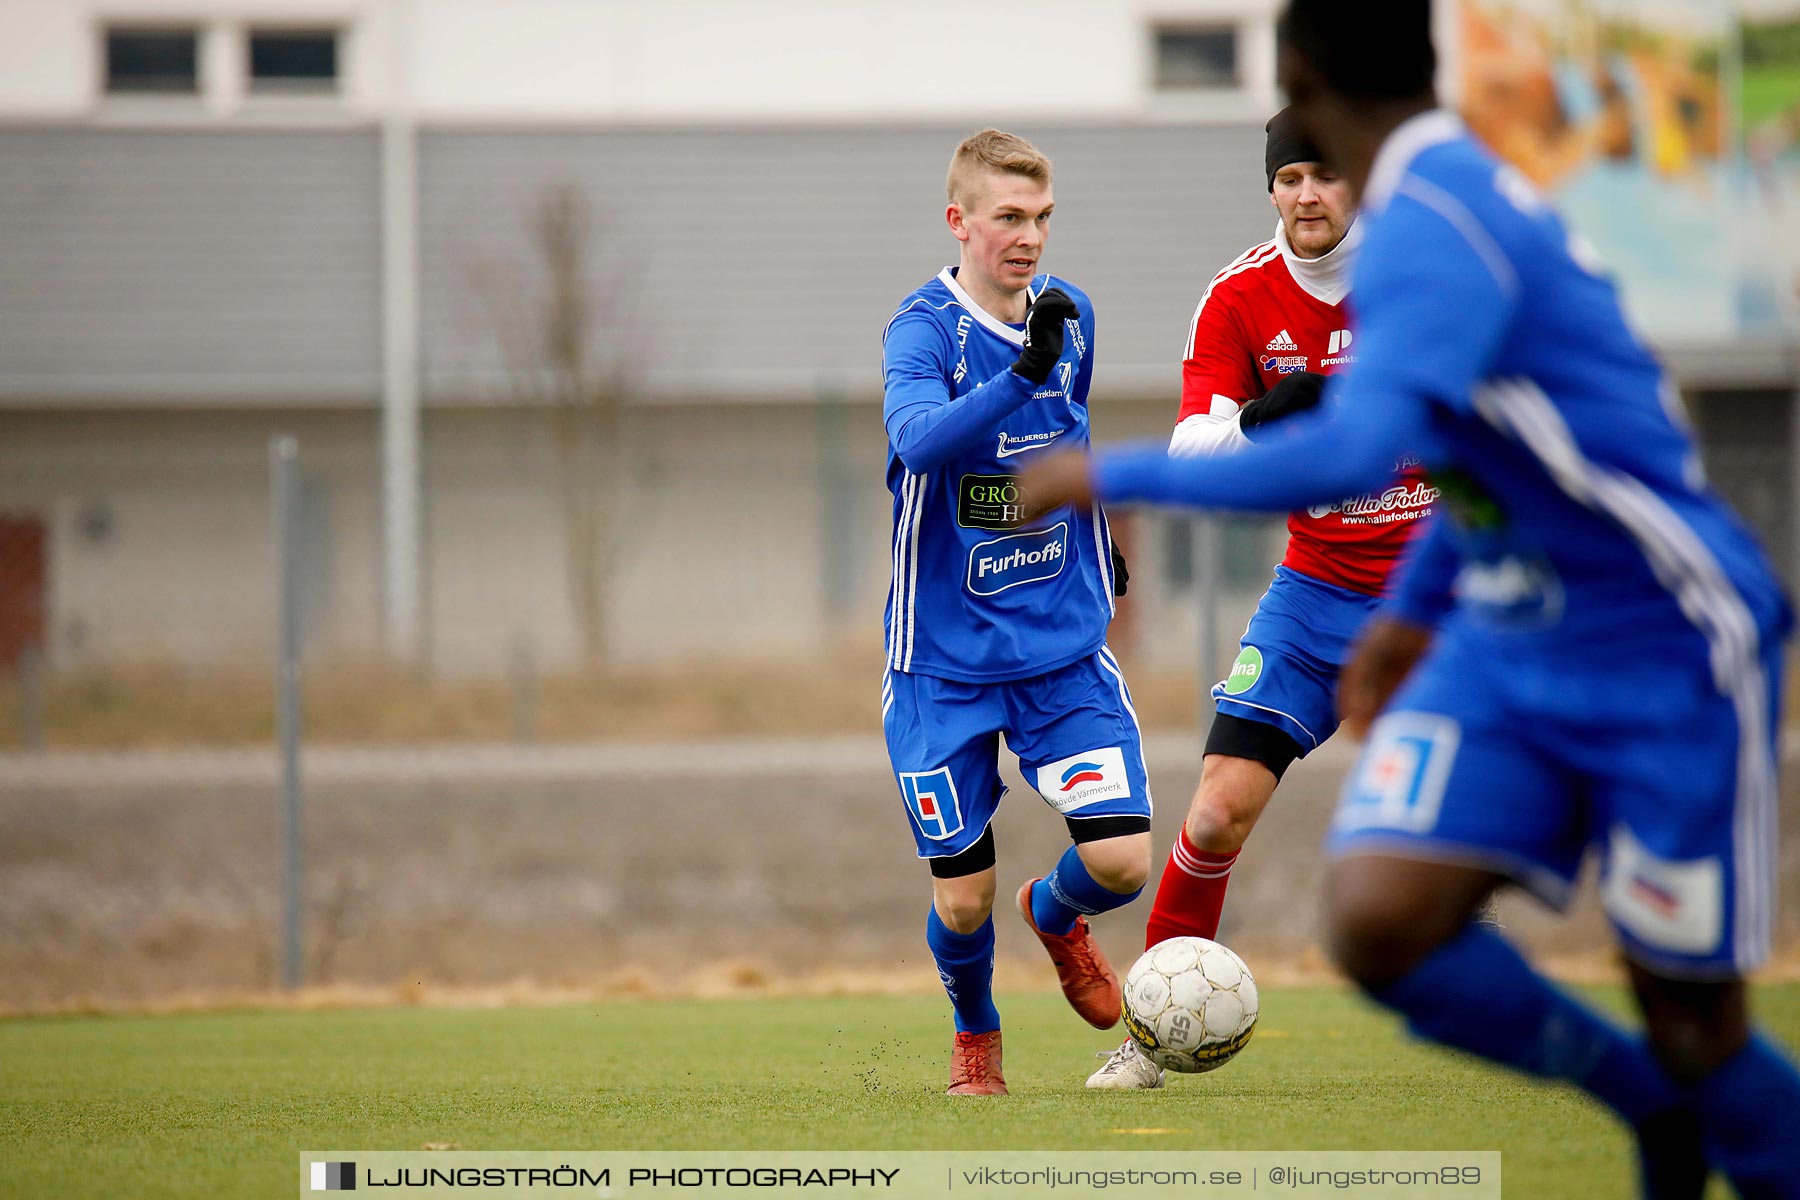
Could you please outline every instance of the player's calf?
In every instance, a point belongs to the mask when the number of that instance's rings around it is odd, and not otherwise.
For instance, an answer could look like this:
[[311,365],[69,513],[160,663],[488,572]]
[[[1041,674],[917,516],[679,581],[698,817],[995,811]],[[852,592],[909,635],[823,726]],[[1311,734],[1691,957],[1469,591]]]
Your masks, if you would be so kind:
[[1198,785],[1182,830],[1177,834],[1146,924],[1145,949],[1176,936],[1216,938],[1230,876],[1240,849],[1274,793],[1281,773],[1299,752],[1298,744],[1278,729],[1221,713],[1215,720]]

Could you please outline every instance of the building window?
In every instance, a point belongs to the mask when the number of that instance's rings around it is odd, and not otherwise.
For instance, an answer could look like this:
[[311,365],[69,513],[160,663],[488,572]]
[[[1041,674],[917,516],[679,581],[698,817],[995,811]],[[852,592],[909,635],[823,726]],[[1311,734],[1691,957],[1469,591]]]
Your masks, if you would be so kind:
[[105,36],[106,62],[106,88],[109,93],[138,94],[198,94],[198,31],[192,28],[164,29],[108,29]]
[[1158,26],[1154,32],[1154,80],[1157,91],[1182,91],[1238,88],[1242,83],[1239,60],[1239,29],[1234,26]]
[[249,34],[250,84],[253,92],[312,93],[335,91],[338,79],[338,35],[336,29],[310,30],[256,30]]

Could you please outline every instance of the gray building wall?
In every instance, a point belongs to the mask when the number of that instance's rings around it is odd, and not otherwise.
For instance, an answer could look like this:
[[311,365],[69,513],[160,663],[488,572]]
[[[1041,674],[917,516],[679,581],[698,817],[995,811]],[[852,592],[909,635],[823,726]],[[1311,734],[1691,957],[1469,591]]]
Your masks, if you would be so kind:
[[[880,329],[900,299],[955,256],[942,216],[947,156],[966,128],[913,129],[424,131],[420,139],[421,346],[428,402],[510,399],[523,361],[504,346],[503,329],[540,296],[544,275],[530,233],[545,196],[566,188],[581,196],[592,222],[596,345],[626,344],[647,391],[683,399],[810,396],[821,382],[874,392]],[[368,129],[231,131],[11,128],[0,135],[0,404],[374,404],[380,379],[378,136]],[[1101,312],[1101,362],[1111,386],[1142,391],[1171,382],[1185,319],[1210,275],[1273,227],[1259,172],[1261,132],[1252,126],[1160,126],[1023,128],[1056,162],[1059,205],[1046,266],[1087,288]]]
[[[578,648],[550,421],[540,406],[547,271],[532,234],[547,197],[577,196],[593,232],[582,266],[593,306],[585,331],[593,359],[625,370],[629,475],[614,520],[609,639],[622,658],[813,653],[846,630],[874,640],[886,586],[888,513],[879,412],[879,331],[899,300],[955,255],[942,221],[944,168],[963,127],[744,130],[434,129],[421,133],[419,171],[427,643],[445,670],[498,670],[521,637],[547,666],[568,663]],[[265,439],[277,427],[299,434],[305,466],[308,624],[318,652],[355,658],[379,651],[380,221],[377,135],[369,129],[224,131],[0,128],[0,514],[40,518],[49,532],[49,641],[58,662],[157,657],[197,662],[262,661],[270,638],[271,587]],[[1058,208],[1046,265],[1090,291],[1099,311],[1096,428],[1102,437],[1163,434],[1172,414],[1186,320],[1210,275],[1272,229],[1255,126],[1021,126],[1056,161]],[[1698,409],[1716,468],[1782,556],[1794,539],[1787,394],[1723,394]],[[1164,644],[1190,644],[1194,626],[1177,524],[1146,516],[1136,530],[1134,609]],[[1272,562],[1280,539],[1266,532],[1235,539],[1237,599],[1255,598],[1258,554]]]
[[0,403],[114,405],[125,403],[264,405],[375,400],[379,379],[379,211],[377,141],[367,131],[186,131],[13,128],[0,134]]
[[[970,129],[941,127],[897,130],[429,132],[421,147],[423,348],[428,393],[447,400],[502,389],[508,364],[495,336],[491,300],[472,280],[510,267],[514,296],[533,294],[542,277],[529,230],[545,198],[566,187],[585,197],[596,233],[593,272],[604,288],[601,344],[625,340],[647,385],[660,396],[805,397],[824,382],[870,395],[878,390],[880,329],[902,298],[957,255],[944,221],[944,177],[951,149]],[[1134,126],[1021,128],[1055,162],[1057,206],[1045,266],[1090,291],[1098,312],[1100,386],[1173,395],[1187,319],[1208,279],[1246,247],[1271,236],[1274,220],[1261,180],[1261,130],[1253,127]]]

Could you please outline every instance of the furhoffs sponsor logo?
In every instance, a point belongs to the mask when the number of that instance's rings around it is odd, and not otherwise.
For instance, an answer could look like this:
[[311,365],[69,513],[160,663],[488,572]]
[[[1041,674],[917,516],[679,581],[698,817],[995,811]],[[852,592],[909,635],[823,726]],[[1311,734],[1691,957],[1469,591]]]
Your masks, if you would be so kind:
[[1027,531],[979,543],[970,552],[966,584],[971,593],[984,596],[993,595],[1019,585],[1047,580],[1060,574],[1066,561],[1069,526],[1066,521],[1048,529]]

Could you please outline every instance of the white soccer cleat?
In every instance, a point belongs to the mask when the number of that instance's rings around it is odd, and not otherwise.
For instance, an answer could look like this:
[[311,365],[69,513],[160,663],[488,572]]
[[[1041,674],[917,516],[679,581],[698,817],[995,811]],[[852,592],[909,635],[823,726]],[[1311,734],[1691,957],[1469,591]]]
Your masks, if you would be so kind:
[[1120,1047],[1109,1055],[1102,1051],[1096,1056],[1107,1058],[1105,1064],[1086,1080],[1087,1088],[1148,1090],[1165,1087],[1165,1073],[1139,1052],[1135,1041],[1127,1037]]

